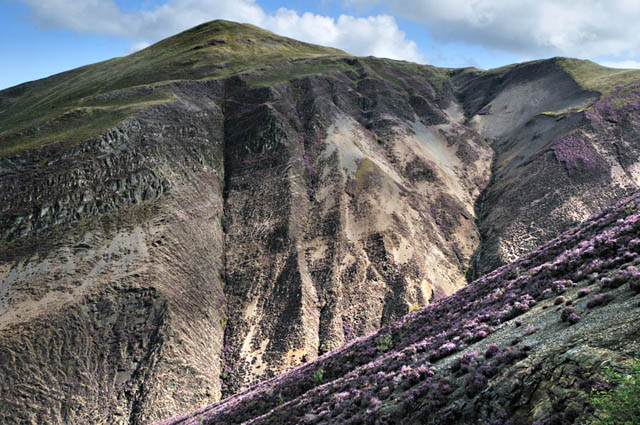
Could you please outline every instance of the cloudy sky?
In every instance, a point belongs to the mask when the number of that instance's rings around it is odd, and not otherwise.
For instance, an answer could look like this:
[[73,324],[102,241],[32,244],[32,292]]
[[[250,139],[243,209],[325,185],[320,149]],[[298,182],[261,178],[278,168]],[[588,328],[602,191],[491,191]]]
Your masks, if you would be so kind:
[[314,43],[336,47],[356,55],[371,55],[451,67],[474,66],[482,68],[492,68],[515,62],[553,56],[568,56],[589,59],[608,66],[640,68],[640,0],[317,0],[313,1],[287,0],[0,0],[0,89],[91,63],[130,53],[166,37],[209,20],[224,19],[255,24],[279,34]]

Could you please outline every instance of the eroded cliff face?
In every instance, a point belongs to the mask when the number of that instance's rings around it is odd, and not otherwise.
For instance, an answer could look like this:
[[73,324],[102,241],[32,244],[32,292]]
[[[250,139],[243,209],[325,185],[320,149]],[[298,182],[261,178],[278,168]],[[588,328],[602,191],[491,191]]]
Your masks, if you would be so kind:
[[[0,359],[1,421],[8,423],[147,423],[207,404],[296,366],[377,329],[464,286],[468,278],[526,252],[638,183],[636,87],[632,85],[604,96],[579,86],[554,60],[485,72],[449,70],[375,58],[354,58],[337,51],[284,39],[249,26],[216,22],[195,28],[137,54],[0,92],[0,108],[26,108],[0,118],[0,124],[18,123],[0,134]],[[39,104],[60,111],[59,116],[39,115]],[[96,93],[96,83],[108,88]]]
[[425,77],[397,75],[407,88],[398,87],[376,75],[368,75],[358,60],[351,60],[361,74],[311,77],[266,88],[247,87],[239,80],[228,81],[225,108],[225,161],[226,272],[225,290],[229,312],[225,337],[225,388],[231,392],[338,347],[357,336],[367,334],[407,313],[411,305],[422,306],[465,285],[464,272],[478,244],[473,202],[489,180],[490,149],[483,139],[461,124],[457,104],[448,85],[437,90]]
[[[161,416],[200,405],[220,396],[218,361],[222,349],[224,296],[221,276],[224,270],[222,226],[223,139],[220,109],[215,102],[199,96],[195,103],[183,99],[166,105],[154,107],[95,140],[67,149],[59,146],[6,159],[2,183],[4,213],[19,217],[2,229],[9,241],[1,250],[0,331],[1,406],[0,419],[3,423],[145,423]],[[183,93],[184,87],[175,87],[176,93]]]
[[381,423],[440,424],[594,424],[603,415],[591,401],[594,390],[612,391],[612,387],[605,377],[609,368],[626,373],[637,359],[640,311],[640,195],[636,193],[512,263],[501,267],[475,281],[448,297],[438,300],[367,337],[360,338],[326,355],[220,402],[160,423],[156,425],[268,424],[277,423],[316,424],[377,424]]
[[[172,93],[173,102],[149,107],[98,138],[72,146],[59,144],[3,158],[3,254],[2,309],[3,367],[4,420],[61,423],[78,421],[144,423],[199,406],[316,357],[403,315],[465,285],[464,272],[480,240],[475,226],[474,201],[489,181],[490,147],[461,122],[462,115],[448,82],[436,88],[425,76],[404,74],[374,59],[346,59],[357,72],[309,77],[263,86],[248,83],[255,75],[208,82],[174,83],[161,89]],[[374,65],[386,67],[395,84],[370,71]],[[25,373],[33,383],[23,386]]]

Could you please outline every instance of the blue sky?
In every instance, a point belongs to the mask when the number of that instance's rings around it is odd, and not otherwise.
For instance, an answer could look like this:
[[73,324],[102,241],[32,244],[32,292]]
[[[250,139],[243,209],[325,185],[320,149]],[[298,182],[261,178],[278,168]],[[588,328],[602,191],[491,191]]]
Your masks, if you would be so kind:
[[219,18],[252,23],[283,35],[310,42],[337,47],[357,55],[373,55],[449,67],[472,66],[490,68],[521,61],[560,55],[590,59],[608,66],[625,67],[640,67],[640,36],[636,28],[640,19],[640,1],[634,0],[427,0],[326,0],[319,1],[233,0],[0,0],[0,56],[2,60],[0,89],[117,56],[122,56],[200,23]]

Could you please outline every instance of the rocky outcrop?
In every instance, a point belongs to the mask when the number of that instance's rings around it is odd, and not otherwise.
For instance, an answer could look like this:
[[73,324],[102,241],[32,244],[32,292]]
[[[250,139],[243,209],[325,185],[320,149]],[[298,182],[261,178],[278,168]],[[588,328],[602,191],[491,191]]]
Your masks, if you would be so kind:
[[[219,375],[222,346],[224,297],[221,277],[224,272],[222,227],[223,137],[220,126],[210,124],[220,120],[221,110],[212,102],[204,109],[196,104],[181,101],[147,110],[104,136],[67,152],[60,146],[17,159],[7,158],[13,169],[2,178],[5,203],[13,217],[26,217],[2,229],[9,236],[3,246],[0,295],[1,388],[3,401],[0,414],[2,423],[143,423],[189,406],[196,407],[220,396]],[[40,212],[32,213],[27,199],[41,200]]]
[[[9,422],[25,420],[54,422],[110,419],[118,423],[141,423],[205,403],[296,366],[404,315],[413,306],[422,306],[465,285],[464,271],[478,245],[473,203],[489,180],[490,149],[483,139],[461,124],[450,84],[436,88],[426,77],[396,73],[403,86],[396,86],[375,72],[376,59],[347,59],[360,73],[312,76],[261,87],[247,83],[254,75],[209,82],[182,82],[163,87],[175,100],[146,109],[99,137],[71,146],[61,143],[3,158],[3,285],[2,331],[6,357],[3,391],[9,403],[3,417]],[[72,391],[76,404],[58,396],[79,376],[86,376],[86,385]],[[24,389],[17,384],[26,371],[43,384]],[[49,346],[58,346],[64,356],[35,360]],[[38,401],[24,406],[20,400],[30,394]],[[64,338],[58,329],[75,329]],[[385,64],[387,79],[395,69]]]
[[[231,391],[308,360],[404,315],[412,305],[423,305],[464,285],[464,270],[478,242],[472,205],[489,177],[490,150],[484,141],[441,111],[441,125],[427,126],[421,120],[430,120],[424,109],[428,103],[432,111],[455,106],[455,100],[444,92],[438,100],[429,81],[413,77],[404,80],[413,90],[414,96],[378,77],[352,77],[342,74],[329,78],[317,76],[264,88],[252,88],[237,80],[228,81],[225,108],[225,213],[227,233],[225,292],[230,309],[225,336],[227,350],[225,387]],[[411,104],[412,99],[423,99],[417,110]]]

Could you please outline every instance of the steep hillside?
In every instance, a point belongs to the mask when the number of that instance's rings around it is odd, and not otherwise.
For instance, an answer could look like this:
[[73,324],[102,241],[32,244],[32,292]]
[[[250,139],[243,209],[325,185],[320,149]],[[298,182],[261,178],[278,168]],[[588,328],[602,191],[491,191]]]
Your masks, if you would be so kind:
[[297,42],[251,26],[215,20],[133,54],[0,91],[0,360],[0,423],[146,423],[205,405],[290,369],[390,323],[465,286],[467,280],[526,253],[631,190],[640,182],[638,171],[638,72],[618,72],[582,61],[554,58],[487,71],[443,69],[384,59],[353,57],[337,50]]
[[[473,203],[489,179],[490,147],[458,122],[453,91],[445,73],[434,68],[374,59],[360,59],[284,39],[254,28],[223,22],[216,22],[187,32],[133,56],[91,66],[0,93],[12,112],[2,118],[13,126],[3,131],[0,184],[1,202],[0,336],[2,340],[1,387],[5,401],[0,408],[2,422],[62,423],[91,422],[144,423],[211,402],[368,333],[408,312],[410,305],[424,305],[465,285],[464,270],[478,244]],[[141,59],[172,49],[175,57],[208,51],[213,58],[225,57],[230,43],[258,45],[281,52],[277,59],[231,77],[214,73],[207,79],[176,80],[187,71],[169,62],[170,80],[147,84],[149,74],[166,64],[149,65]],[[103,134],[95,119],[72,108],[98,102],[97,110],[132,113]],[[44,110],[66,111],[57,101],[74,110],[54,119]],[[20,130],[21,116],[38,125]],[[33,114],[22,113],[23,104],[30,104]],[[117,77],[105,85],[102,79],[111,73]]]
[[491,183],[479,201],[478,208],[482,212],[478,226],[483,237],[482,248],[475,259],[473,276],[478,277],[500,265],[512,261],[571,226],[582,221],[592,214],[637,189],[640,182],[640,122],[636,118],[640,110],[640,73],[636,71],[623,71],[604,68],[591,62],[560,58],[531,62],[485,72],[464,71],[454,75],[453,79],[458,88],[470,125],[486,138],[495,152]]
[[598,413],[587,401],[592,390],[604,388],[604,370],[610,366],[624,371],[640,353],[640,194],[635,194],[563,234],[524,257],[473,282],[453,295],[439,300],[366,338],[362,338],[289,372],[221,402],[177,418],[163,421],[157,425],[271,423],[340,424],[417,423],[426,424],[590,424]]

